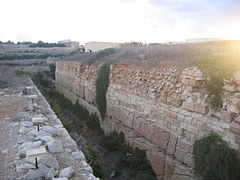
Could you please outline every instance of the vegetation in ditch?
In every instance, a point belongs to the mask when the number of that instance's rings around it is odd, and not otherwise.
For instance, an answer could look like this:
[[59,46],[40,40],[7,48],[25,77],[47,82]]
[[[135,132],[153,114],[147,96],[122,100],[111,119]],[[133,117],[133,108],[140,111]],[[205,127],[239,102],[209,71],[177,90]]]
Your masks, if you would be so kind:
[[125,145],[123,148],[121,158],[119,165],[120,168],[118,169],[124,169],[121,167],[126,167],[130,170],[131,174],[130,175],[132,180],[156,180],[156,176],[151,167],[148,160],[147,160],[145,151],[144,150],[134,149],[130,147]]
[[110,151],[115,151],[119,152],[120,159],[119,160],[118,167],[116,172],[116,176],[118,176],[122,174],[126,169],[130,172],[130,175],[131,179],[136,180],[156,180],[156,176],[152,169],[150,164],[146,157],[146,154],[144,150],[139,150],[137,147],[136,149],[132,148],[125,144],[124,140],[124,136],[123,133],[118,133],[114,131],[105,136],[103,143],[105,148],[109,150]]
[[102,119],[104,119],[106,112],[107,105],[106,102],[106,95],[109,84],[109,83],[110,65],[117,61],[112,60],[108,60],[110,61],[105,62],[100,68],[98,72],[97,78],[96,81],[96,101],[97,107],[101,115]]
[[197,178],[201,180],[235,180],[240,179],[240,160],[236,151],[235,150],[230,148],[224,140],[222,140],[220,136],[216,134],[211,134],[195,142],[194,146],[193,155],[194,163],[195,165],[194,172]]
[[55,81],[55,77],[56,65],[55,64],[49,64],[50,74],[50,75]]
[[[130,174],[130,178],[134,180],[156,180],[155,175],[148,161],[147,161],[145,152],[140,150],[131,148],[124,143],[124,136],[122,133],[112,132],[103,138],[102,146],[106,148],[110,152],[114,152],[118,158],[117,163],[116,171],[114,177],[120,176],[127,172]],[[68,109],[72,111],[75,115],[81,119],[87,119],[87,123],[88,128],[95,132],[101,129],[100,126],[98,117],[96,113],[89,114],[86,108],[82,107],[77,101],[74,105],[71,101],[61,94],[51,89],[47,89],[48,84],[42,77],[44,76],[36,75],[23,71],[17,71],[16,73],[21,76],[29,76],[33,79],[34,83],[45,97],[58,117],[62,122],[64,126],[69,132],[73,132],[77,127],[77,132],[82,132],[78,128],[77,124],[63,113],[64,109]],[[108,168],[103,162],[103,158],[100,153],[95,146],[88,141],[84,138],[82,146],[84,150],[87,161],[93,169],[94,175],[98,177],[102,180],[109,179],[107,175]],[[98,132],[103,135],[103,130]],[[79,136],[83,139],[82,135]]]
[[105,147],[106,148],[111,151],[121,150],[119,149],[121,149],[124,142],[124,137],[123,133],[120,133],[120,134],[115,131],[110,133],[105,137],[105,138],[103,142],[103,143]]
[[[46,91],[45,87],[43,86],[47,84],[41,77],[25,71],[18,70],[14,72],[19,76],[30,76],[34,83],[38,88],[44,96],[50,105],[53,110],[61,121],[65,128],[70,132],[77,128],[72,120],[65,116],[63,112],[64,108],[71,109],[78,117],[83,118],[89,118],[89,114],[87,110],[81,106],[78,102],[76,104],[72,104],[72,102],[64,96],[61,94],[55,91]],[[87,161],[91,166],[93,169],[95,177],[96,176],[102,179],[103,180],[105,179],[105,171],[103,168],[101,157],[99,153],[94,148],[90,143],[85,140],[86,141]],[[92,121],[96,122],[97,119],[95,114],[91,114],[90,116],[91,128],[96,129],[94,128],[99,128],[101,127],[97,125],[93,125]]]
[[220,109],[222,106],[222,102],[223,104],[222,98],[223,80],[228,78],[232,76],[232,74],[236,69],[240,67],[240,65],[239,61],[240,55],[232,54],[222,54],[220,55],[210,55],[194,61],[191,65],[199,67],[209,78],[209,79],[206,84],[206,88],[208,91],[210,95],[210,102],[212,109],[216,111]]

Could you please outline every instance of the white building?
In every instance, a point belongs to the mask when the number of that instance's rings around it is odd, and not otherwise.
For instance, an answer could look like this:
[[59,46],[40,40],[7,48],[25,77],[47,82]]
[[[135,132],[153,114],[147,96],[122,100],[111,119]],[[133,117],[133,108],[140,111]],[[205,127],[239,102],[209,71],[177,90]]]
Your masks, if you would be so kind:
[[89,42],[85,43],[85,48],[87,51],[91,51],[95,52],[101,50],[109,48],[115,48],[120,46],[120,43],[104,42]]

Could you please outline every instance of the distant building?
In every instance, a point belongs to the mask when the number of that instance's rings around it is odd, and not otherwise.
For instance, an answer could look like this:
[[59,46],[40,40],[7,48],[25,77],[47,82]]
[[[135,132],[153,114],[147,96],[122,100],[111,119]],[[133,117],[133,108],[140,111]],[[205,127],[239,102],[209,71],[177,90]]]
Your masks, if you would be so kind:
[[211,38],[196,38],[194,39],[186,39],[186,43],[196,43],[207,42],[216,41],[220,41],[223,39]]
[[161,44],[168,45],[174,45],[181,44],[185,44],[185,42],[179,41],[167,41]]
[[85,43],[85,48],[87,51],[91,51],[95,52],[101,50],[109,48],[115,48],[120,46],[120,43],[104,42],[89,42]]
[[65,39],[67,40],[58,41],[59,44],[64,44],[68,47],[72,48],[73,49],[79,49],[80,47],[79,42],[75,41],[71,41],[70,39]]

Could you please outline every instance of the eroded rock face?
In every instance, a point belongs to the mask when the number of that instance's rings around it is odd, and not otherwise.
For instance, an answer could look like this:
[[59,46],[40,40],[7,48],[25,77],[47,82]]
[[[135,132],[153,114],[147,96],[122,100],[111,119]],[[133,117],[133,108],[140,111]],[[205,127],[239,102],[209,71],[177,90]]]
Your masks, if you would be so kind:
[[[107,93],[107,113],[106,118],[101,125],[105,131],[109,131],[116,130],[124,133],[126,142],[131,145],[147,151],[147,156],[154,170],[160,179],[193,179],[192,172],[193,163],[192,158],[192,149],[195,141],[203,136],[208,134],[213,131],[221,135],[229,144],[232,148],[239,149],[240,125],[239,114],[240,116],[240,83],[239,72],[235,72],[233,78],[224,80],[223,95],[223,108],[218,112],[213,112],[210,107],[209,99],[209,95],[204,86],[208,79],[201,70],[196,67],[191,67],[180,71],[173,67],[160,69],[156,68],[150,70],[142,67],[122,63],[118,63],[111,66],[109,87]],[[95,81],[99,64],[94,64],[91,66],[85,65],[75,62],[57,62],[56,81],[57,90],[63,94],[74,102],[77,100],[91,112],[98,112],[95,106]]]

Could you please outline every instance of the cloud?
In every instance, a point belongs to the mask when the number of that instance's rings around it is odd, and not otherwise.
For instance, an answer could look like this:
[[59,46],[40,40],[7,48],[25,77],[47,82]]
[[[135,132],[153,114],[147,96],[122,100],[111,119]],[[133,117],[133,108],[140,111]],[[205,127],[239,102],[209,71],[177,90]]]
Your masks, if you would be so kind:
[[0,20],[1,24],[0,33],[1,40],[7,40],[22,41],[23,39],[36,41],[39,40],[55,42],[62,39],[71,39],[80,41],[81,43],[89,41],[103,41],[124,42],[133,40],[137,41],[156,42],[160,42],[170,40],[183,40],[187,38],[201,37],[240,38],[236,30],[239,30],[239,23],[240,11],[238,0],[214,0],[210,1],[206,0],[129,0],[57,0],[20,0],[1,0],[0,5]]

